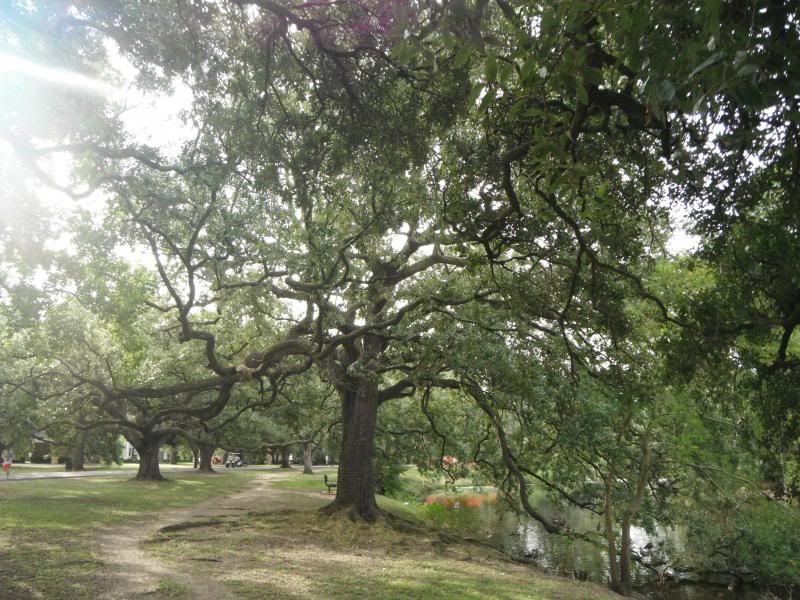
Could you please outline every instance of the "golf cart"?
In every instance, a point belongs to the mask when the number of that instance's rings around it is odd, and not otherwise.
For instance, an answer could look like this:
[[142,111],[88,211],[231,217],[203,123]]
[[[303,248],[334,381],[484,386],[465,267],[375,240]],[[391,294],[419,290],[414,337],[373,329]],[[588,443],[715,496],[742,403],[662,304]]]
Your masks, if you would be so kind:
[[228,453],[227,456],[225,466],[227,468],[233,468],[242,467],[244,464],[239,453]]

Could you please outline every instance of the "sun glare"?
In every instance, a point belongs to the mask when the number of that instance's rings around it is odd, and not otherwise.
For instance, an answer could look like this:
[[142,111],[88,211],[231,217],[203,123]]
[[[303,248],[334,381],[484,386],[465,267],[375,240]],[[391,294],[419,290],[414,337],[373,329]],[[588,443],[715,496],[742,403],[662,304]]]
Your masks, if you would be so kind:
[[7,72],[13,72],[28,76],[35,79],[59,85],[74,87],[93,93],[101,95],[110,95],[116,92],[116,88],[105,82],[81,74],[76,72],[63,69],[49,67],[11,55],[0,54],[0,75]]

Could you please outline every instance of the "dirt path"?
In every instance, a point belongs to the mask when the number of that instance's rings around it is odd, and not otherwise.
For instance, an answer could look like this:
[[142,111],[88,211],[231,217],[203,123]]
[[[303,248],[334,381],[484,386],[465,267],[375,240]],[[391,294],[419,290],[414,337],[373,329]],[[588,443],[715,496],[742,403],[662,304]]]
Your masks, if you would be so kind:
[[161,561],[147,553],[143,548],[143,543],[164,527],[199,519],[236,515],[246,511],[262,510],[268,501],[268,483],[284,478],[286,474],[269,472],[258,475],[252,485],[242,492],[214,499],[187,508],[171,510],[158,514],[154,520],[140,520],[102,531],[97,540],[98,559],[105,565],[106,586],[97,598],[104,600],[120,600],[153,599],[169,595],[169,589],[158,589],[166,582],[178,584],[192,600],[232,600],[236,599],[220,583],[189,568],[180,571],[176,566]]

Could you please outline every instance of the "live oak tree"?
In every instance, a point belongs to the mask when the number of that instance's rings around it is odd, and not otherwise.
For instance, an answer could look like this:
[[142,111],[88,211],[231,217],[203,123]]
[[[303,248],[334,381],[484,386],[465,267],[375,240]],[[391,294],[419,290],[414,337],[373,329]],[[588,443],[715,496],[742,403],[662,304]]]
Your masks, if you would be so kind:
[[[173,87],[187,91],[186,136],[167,149],[138,140],[118,102],[20,78],[2,107],[2,136],[36,176],[76,200],[102,192],[110,207],[102,217],[113,244],[147,252],[157,282],[137,299],[144,323],[164,322],[156,348],[135,358],[118,378],[100,359],[123,360],[124,354],[104,348],[76,369],[61,363],[58,376],[92,390],[99,406],[140,436],[171,430],[184,417],[205,421],[220,417],[239,386],[275,395],[287,379],[314,367],[336,389],[342,403],[343,443],[337,500],[326,510],[372,520],[381,516],[374,499],[373,446],[379,405],[456,379],[496,431],[501,459],[523,499],[531,476],[518,468],[500,414],[530,381],[513,375],[532,357],[550,360],[546,375],[560,380],[588,372],[603,376],[609,353],[637,342],[628,302],[644,301],[662,325],[694,328],[723,353],[741,334],[756,348],[778,333],[771,362],[755,351],[747,360],[782,391],[793,386],[797,288],[782,249],[796,232],[797,117],[796,9],[779,2],[738,6],[719,3],[519,2],[509,0],[432,3],[345,2],[292,4],[271,0],[228,2],[82,3],[79,8],[13,2],[0,10],[7,51],[95,76],[122,78],[127,69],[136,88],[168,94]],[[721,291],[679,314],[653,291],[652,260],[663,255],[671,202],[695,208],[709,259],[721,260]],[[629,472],[648,473],[648,431],[619,409],[605,425],[625,449],[602,469],[610,485],[620,464]],[[768,427],[792,437],[793,394],[764,396],[764,415],[782,415]],[[489,352],[515,352],[502,378],[475,362]],[[69,152],[76,167],[69,182],[48,171],[53,157]],[[459,339],[459,326],[493,334],[490,346]],[[76,230],[77,243],[97,237],[97,224]],[[131,405],[151,416],[158,420],[131,421]],[[452,341],[432,335],[431,328],[454,332]],[[23,298],[28,287],[17,285],[7,298]],[[590,444],[575,430],[572,449]],[[560,463],[556,466],[578,476],[582,467]],[[789,399],[782,411],[769,410],[780,397]],[[636,493],[622,512],[636,513]],[[101,366],[100,375],[87,374],[91,362]],[[33,99],[47,111],[29,112]],[[753,248],[755,260],[739,258]]]
[[[749,400],[741,409],[753,415],[746,427],[763,448],[772,480],[790,479],[800,433],[797,428],[798,290],[796,264],[798,216],[797,192],[800,160],[798,156],[798,48],[800,44],[797,6],[785,3],[762,2],[747,7],[713,3],[705,16],[704,32],[709,36],[704,49],[696,37],[690,47],[697,60],[691,63],[676,58],[665,64],[672,81],[681,81],[671,105],[676,106],[687,129],[672,163],[678,173],[672,193],[689,207],[694,221],[693,231],[701,237],[694,268],[712,272],[712,282],[685,312],[695,325],[686,337],[694,342],[686,345],[687,365],[694,362],[725,373],[732,368],[740,372],[738,393]],[[688,16],[675,16],[677,25],[684,25]]]
[[253,444],[262,449],[277,450],[281,453],[282,466],[289,466],[288,457],[290,453],[296,457],[302,455],[304,474],[313,474],[313,455],[328,434],[341,424],[335,390],[327,383],[321,380],[316,371],[309,371],[286,382],[280,392],[275,406],[259,415],[261,425],[254,431]]
[[[474,462],[486,478],[493,479],[515,505],[542,524],[548,533],[576,537],[607,546],[612,588],[630,592],[633,582],[631,527],[640,524],[650,525],[655,515],[666,522],[672,493],[659,483],[686,473],[690,466],[677,463],[676,449],[683,441],[682,427],[697,411],[680,387],[670,385],[666,357],[653,351],[663,334],[657,314],[646,305],[628,307],[626,316],[636,333],[624,339],[605,338],[598,332],[591,333],[594,348],[582,350],[580,365],[576,365],[576,342],[567,348],[556,326],[547,332],[541,321],[534,330],[512,311],[499,311],[495,320],[476,320],[475,307],[462,307],[447,322],[439,323],[431,347],[449,356],[446,368],[429,382],[456,390],[463,404],[471,403],[481,414],[459,425],[461,415],[472,414],[466,407],[446,405],[433,394],[434,402],[423,401],[423,408],[443,448],[461,447],[460,459]],[[603,535],[575,532],[570,525],[537,507],[536,490],[547,490],[555,502],[593,511],[602,525]],[[588,332],[576,328],[575,341]]]
[[[371,444],[371,422],[379,400],[375,381],[356,372],[383,351],[379,333],[425,303],[420,300],[398,307],[392,295],[398,285],[422,272],[457,260],[440,251],[441,220],[431,211],[399,211],[386,221],[391,202],[416,193],[431,198],[436,192],[422,184],[427,142],[465,92],[463,71],[427,88],[429,115],[421,119],[416,83],[386,52],[341,53],[318,34],[318,22],[284,14],[269,2],[265,11],[242,10],[232,5],[142,6],[133,12],[124,3],[90,7],[78,12],[36,12],[15,4],[3,12],[7,28],[25,31],[31,42],[14,48],[42,61],[52,51],[60,28],[70,30],[58,51],[82,49],[69,57],[73,69],[95,72],[112,70],[102,38],[109,39],[136,70],[138,87],[164,91],[177,79],[192,89],[192,126],[197,134],[172,159],[128,134],[118,108],[95,97],[90,103],[98,116],[49,131],[38,123],[14,119],[28,96],[23,88],[8,108],[4,136],[35,173],[55,188],[78,200],[99,189],[113,201],[104,218],[126,246],[149,249],[159,280],[159,296],[145,300],[152,312],[175,316],[179,329],[170,343],[191,343],[213,375],[197,381],[124,385],[108,378],[87,378],[76,370],[69,374],[98,389],[104,406],[206,398],[190,415],[209,419],[223,409],[234,385],[258,379],[276,389],[279,378],[317,363],[336,377],[346,406],[361,402],[349,397],[360,388],[367,398],[365,413],[345,411],[345,428],[366,426],[366,434],[345,435],[345,455]],[[263,339],[217,341],[220,330],[232,331],[243,312],[251,319],[265,312],[296,322],[274,346],[262,346]],[[369,459],[355,466],[354,489],[344,471],[337,501],[371,518],[375,514]],[[55,181],[41,166],[50,156],[65,152],[77,157],[76,186]],[[408,238],[405,247],[394,256],[383,238],[393,232]],[[170,19],[188,20],[194,23],[177,44]],[[228,297],[250,300],[249,311],[228,313]],[[346,164],[356,157],[372,159],[372,173]],[[290,302],[278,308],[262,306],[265,296]],[[385,397],[409,391],[409,383],[385,389]],[[71,92],[51,96],[53,105],[73,100]],[[221,317],[208,319],[203,308],[214,306]],[[414,255],[419,247],[434,248],[428,255]],[[387,124],[392,124],[392,145],[387,145]],[[287,356],[304,357],[289,364]],[[281,29],[291,21],[296,30]]]

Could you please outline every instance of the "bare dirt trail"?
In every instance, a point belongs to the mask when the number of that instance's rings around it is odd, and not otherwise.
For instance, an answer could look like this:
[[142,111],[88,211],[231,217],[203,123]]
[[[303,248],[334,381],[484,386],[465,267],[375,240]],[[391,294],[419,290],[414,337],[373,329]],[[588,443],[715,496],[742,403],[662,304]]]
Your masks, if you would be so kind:
[[236,515],[248,511],[263,510],[269,503],[268,483],[284,478],[286,474],[278,472],[269,472],[258,475],[248,488],[238,493],[216,498],[190,507],[161,512],[152,520],[139,520],[102,531],[97,538],[98,559],[104,564],[104,575],[105,583],[97,598],[103,600],[139,600],[169,597],[169,590],[159,588],[166,582],[176,584],[185,591],[185,596],[194,600],[236,600],[234,596],[217,581],[200,573],[198,569],[189,568],[183,569],[176,565],[163,562],[146,551],[144,543],[164,527],[189,522],[193,520]]

